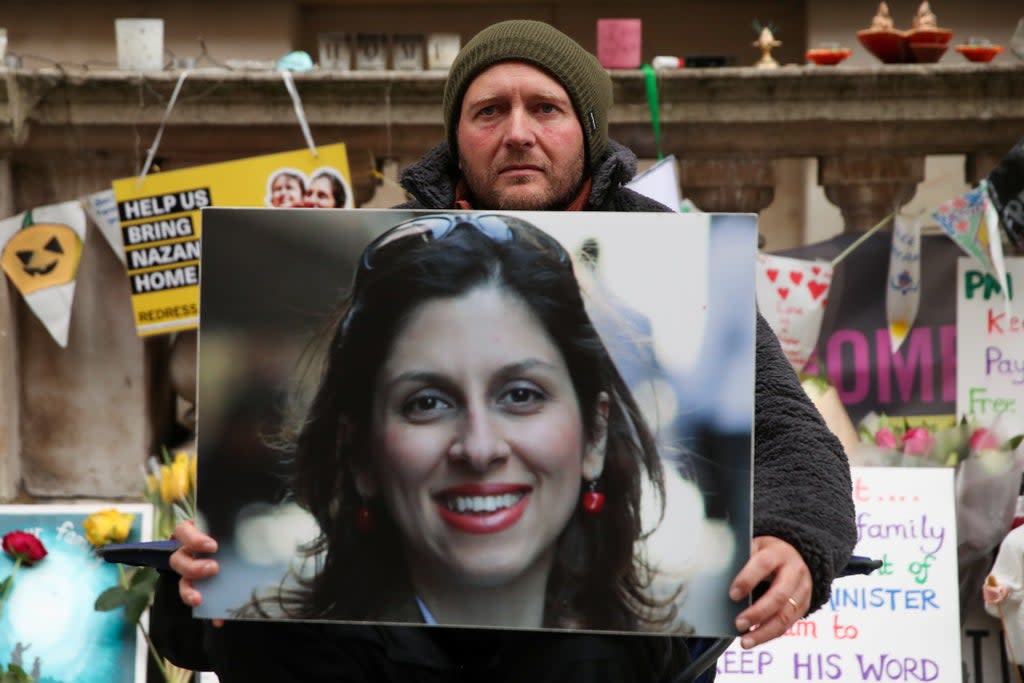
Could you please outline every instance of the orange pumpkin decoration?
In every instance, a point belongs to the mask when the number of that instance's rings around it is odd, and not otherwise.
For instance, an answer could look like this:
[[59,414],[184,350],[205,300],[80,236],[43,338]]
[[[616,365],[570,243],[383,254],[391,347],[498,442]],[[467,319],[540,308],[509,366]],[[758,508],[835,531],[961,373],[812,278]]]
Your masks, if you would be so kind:
[[4,247],[0,262],[8,276],[23,295],[46,288],[66,284],[75,278],[82,248],[81,240],[75,231],[67,225],[40,223],[23,227],[10,238]]

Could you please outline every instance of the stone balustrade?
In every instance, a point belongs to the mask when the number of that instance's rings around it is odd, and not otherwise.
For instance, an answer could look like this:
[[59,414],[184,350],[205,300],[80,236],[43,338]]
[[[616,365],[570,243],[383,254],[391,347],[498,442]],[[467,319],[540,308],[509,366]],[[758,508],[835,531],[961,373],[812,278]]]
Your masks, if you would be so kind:
[[[682,192],[705,211],[761,211],[775,195],[774,161],[815,156],[826,197],[840,208],[848,230],[865,229],[912,195],[924,176],[924,157],[934,154],[965,154],[965,181],[974,184],[1024,135],[1024,65],[957,64],[822,68],[789,66],[773,70],[738,68],[660,71],[658,82],[664,151],[679,158]],[[139,465],[168,431],[174,408],[168,382],[169,340],[137,338],[122,267],[92,227],[82,256],[68,348],[59,349],[9,285],[0,292],[0,501],[20,496],[38,499],[69,497],[136,497],[140,486]],[[173,72],[135,74],[118,71],[0,70],[0,216],[96,191],[139,169],[160,124],[179,74]],[[346,142],[358,204],[376,192],[372,168],[387,159],[410,162],[443,137],[440,104],[444,73],[309,73],[293,75],[317,143]],[[299,148],[306,144],[279,73],[200,69],[190,73],[166,125],[157,157],[165,169]],[[647,158],[657,155],[642,73],[614,72],[616,104],[611,114],[611,136]]]

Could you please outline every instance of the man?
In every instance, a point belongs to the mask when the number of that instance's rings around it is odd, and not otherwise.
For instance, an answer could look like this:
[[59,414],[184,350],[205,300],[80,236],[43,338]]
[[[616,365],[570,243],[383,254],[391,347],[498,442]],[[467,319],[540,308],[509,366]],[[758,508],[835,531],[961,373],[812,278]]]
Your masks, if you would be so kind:
[[[516,20],[491,25],[468,42],[452,66],[442,99],[447,139],[402,173],[402,184],[414,198],[404,208],[445,209],[667,211],[665,207],[622,186],[635,174],[636,156],[607,137],[612,96],[611,79],[595,58],[564,34],[541,22]],[[449,680],[597,682],[671,680],[687,660],[686,642],[671,638],[335,625],[233,622],[204,633],[160,632],[161,651],[194,663],[196,651],[206,650],[224,683],[239,680],[445,681]],[[826,602],[831,581],[847,562],[855,541],[849,470],[841,446],[825,427],[797,380],[766,323],[758,316],[753,554],[728,591],[733,600],[746,600],[757,587],[764,589],[736,620],[742,646],[749,648],[778,636],[803,615]],[[215,550],[215,542],[186,524],[175,532],[184,547],[172,556],[171,566],[183,577],[178,587],[167,577],[161,583],[158,608],[172,611],[176,587],[182,603],[195,606],[202,598],[191,582],[217,573],[216,562],[195,558],[196,553]],[[278,669],[269,669],[260,647],[286,649],[292,656]],[[255,666],[245,660],[246,652],[259,659]]]

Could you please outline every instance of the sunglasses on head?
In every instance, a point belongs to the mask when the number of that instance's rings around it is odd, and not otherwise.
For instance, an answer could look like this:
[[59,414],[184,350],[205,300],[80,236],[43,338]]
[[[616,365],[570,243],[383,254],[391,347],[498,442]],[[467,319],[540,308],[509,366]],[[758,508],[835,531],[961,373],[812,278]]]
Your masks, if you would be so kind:
[[386,248],[411,239],[427,242],[443,240],[459,229],[464,227],[476,230],[496,243],[521,242],[534,246],[555,256],[560,264],[569,263],[569,256],[557,241],[545,235],[525,221],[514,217],[495,214],[430,214],[408,220],[383,233],[370,243],[363,252],[359,264],[359,272],[372,271],[375,262]]

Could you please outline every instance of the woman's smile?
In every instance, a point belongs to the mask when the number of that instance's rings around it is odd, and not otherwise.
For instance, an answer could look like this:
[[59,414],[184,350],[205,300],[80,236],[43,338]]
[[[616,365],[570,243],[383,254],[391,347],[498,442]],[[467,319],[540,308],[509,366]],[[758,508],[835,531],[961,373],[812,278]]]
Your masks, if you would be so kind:
[[457,531],[474,534],[487,534],[501,532],[515,524],[521,518],[529,503],[531,487],[524,485],[500,484],[464,484],[447,488],[434,495],[438,511],[443,521]]

